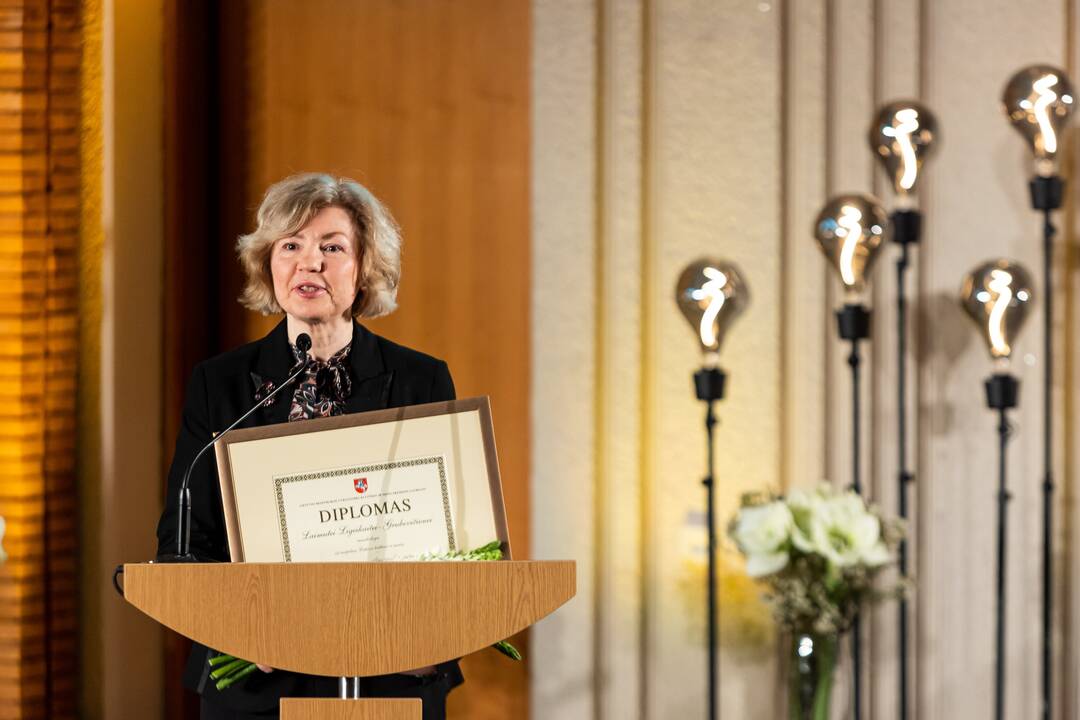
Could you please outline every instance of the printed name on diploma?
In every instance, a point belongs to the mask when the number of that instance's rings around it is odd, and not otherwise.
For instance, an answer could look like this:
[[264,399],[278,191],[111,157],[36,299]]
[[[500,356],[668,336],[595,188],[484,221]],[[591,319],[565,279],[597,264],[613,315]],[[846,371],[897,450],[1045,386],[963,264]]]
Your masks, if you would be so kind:
[[425,552],[456,550],[445,459],[442,455],[411,459],[354,466],[273,478],[276,497],[281,542],[285,561],[363,561],[412,559]]

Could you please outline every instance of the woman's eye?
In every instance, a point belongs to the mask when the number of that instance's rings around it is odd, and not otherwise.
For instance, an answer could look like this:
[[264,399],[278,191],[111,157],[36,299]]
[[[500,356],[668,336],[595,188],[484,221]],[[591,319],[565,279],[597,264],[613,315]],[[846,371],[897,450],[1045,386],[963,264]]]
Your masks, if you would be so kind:
[[296,242],[287,241],[282,244],[281,247],[282,250],[291,251],[296,250],[298,246]]
[[337,253],[343,250],[342,246],[334,244],[328,245],[323,248],[324,252],[333,253]]

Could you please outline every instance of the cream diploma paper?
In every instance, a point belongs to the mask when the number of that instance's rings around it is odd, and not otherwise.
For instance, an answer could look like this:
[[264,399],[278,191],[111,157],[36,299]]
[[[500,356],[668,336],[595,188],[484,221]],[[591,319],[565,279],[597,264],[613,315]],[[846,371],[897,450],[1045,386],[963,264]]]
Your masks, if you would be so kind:
[[282,549],[285,561],[375,561],[415,559],[424,552],[444,552],[456,549],[445,457],[438,455],[273,477]]
[[[487,399],[477,398],[441,403],[236,430],[225,437],[216,450],[230,549],[233,561],[256,562],[285,562],[276,479],[436,457],[443,458],[454,539],[458,550],[479,547],[495,539],[506,541],[505,519]],[[406,487],[398,484],[400,466],[385,476],[369,476],[365,497]],[[350,476],[344,490],[323,494],[323,489],[310,499],[327,500],[362,496],[349,484],[361,475]],[[291,546],[295,544],[292,516],[287,518]],[[320,554],[314,561],[332,561],[333,557]],[[394,482],[376,485],[375,477]],[[448,543],[444,533],[440,544]]]

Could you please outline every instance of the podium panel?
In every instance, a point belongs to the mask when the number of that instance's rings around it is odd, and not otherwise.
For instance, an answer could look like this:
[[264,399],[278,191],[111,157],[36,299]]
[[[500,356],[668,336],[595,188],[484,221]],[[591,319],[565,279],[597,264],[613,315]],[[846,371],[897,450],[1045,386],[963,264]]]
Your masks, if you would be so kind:
[[274,563],[134,564],[124,565],[124,593],[127,601],[165,626],[221,652],[284,670],[335,677],[392,674],[455,659],[483,649],[522,630],[554,611],[575,594],[575,565],[573,561],[498,561],[488,562]]
[[333,699],[283,698],[280,702],[280,720],[422,720],[422,702],[418,699]]

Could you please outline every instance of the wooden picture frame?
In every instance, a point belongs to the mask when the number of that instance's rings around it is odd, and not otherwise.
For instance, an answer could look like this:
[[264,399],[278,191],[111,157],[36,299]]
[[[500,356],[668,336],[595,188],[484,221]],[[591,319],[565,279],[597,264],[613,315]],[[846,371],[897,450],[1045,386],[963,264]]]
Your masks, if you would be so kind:
[[318,478],[365,468],[393,468],[432,463],[437,458],[448,527],[455,528],[449,546],[465,551],[499,539],[508,560],[511,554],[489,398],[478,397],[235,430],[222,438],[215,448],[230,553],[234,562],[285,562],[292,561],[281,488],[288,480]]

